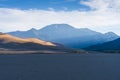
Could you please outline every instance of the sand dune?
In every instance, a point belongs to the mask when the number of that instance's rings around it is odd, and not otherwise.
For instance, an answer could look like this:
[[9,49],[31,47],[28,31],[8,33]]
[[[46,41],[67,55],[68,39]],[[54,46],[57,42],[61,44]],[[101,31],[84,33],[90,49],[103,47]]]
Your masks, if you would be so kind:
[[45,41],[35,38],[26,38],[28,39],[23,39],[29,42],[37,43],[42,45],[51,46],[56,46],[56,45],[50,42]]
[[25,39],[17,37],[7,34],[0,33],[0,54],[24,54],[39,53],[57,53],[55,54],[60,53],[86,53],[80,50],[81,51],[78,51],[64,47],[65,46],[55,43],[53,43],[45,41],[35,38],[23,38]]
[[50,42],[48,42],[35,38],[25,38],[27,39],[20,38],[13,36],[12,36],[8,34],[0,34],[0,41],[2,41],[2,43],[9,43],[13,42],[18,43],[30,43],[28,42],[36,43],[41,45],[52,46],[56,46],[56,45]]

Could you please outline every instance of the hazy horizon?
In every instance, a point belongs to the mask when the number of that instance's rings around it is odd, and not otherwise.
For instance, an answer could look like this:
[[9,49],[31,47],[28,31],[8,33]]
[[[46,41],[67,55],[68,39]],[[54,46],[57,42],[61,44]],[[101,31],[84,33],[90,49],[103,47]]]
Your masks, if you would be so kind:
[[52,24],[59,24],[63,23],[68,24],[74,27],[79,28],[88,28],[95,31],[104,33],[112,31],[113,32],[119,35],[120,35],[120,31],[119,33],[120,27],[120,22],[119,24],[120,18],[120,14],[119,16],[120,10],[120,0],[59,0],[36,0],[0,0],[0,27],[1,25],[0,30],[2,32],[9,32],[19,30],[24,31],[33,28],[39,29],[45,26]]
[[[13,30],[4,32],[3,30],[3,33],[15,32],[18,31],[27,31],[33,29],[39,30],[43,28],[50,26],[48,25],[45,26],[40,28],[34,28],[34,27],[29,29],[23,30]],[[110,32],[112,32],[120,36],[120,34],[118,34],[113,31],[107,31],[105,32],[95,31],[98,32],[104,34]],[[78,29],[88,29],[94,31],[93,29],[87,28],[77,28],[73,26],[71,27]],[[71,25],[67,24],[66,25],[72,26]],[[53,25],[55,24],[51,24],[49,25]],[[61,25],[59,24],[58,24],[56,25]],[[64,24],[66,23],[62,23]],[[2,31],[1,30],[1,32],[2,32]]]

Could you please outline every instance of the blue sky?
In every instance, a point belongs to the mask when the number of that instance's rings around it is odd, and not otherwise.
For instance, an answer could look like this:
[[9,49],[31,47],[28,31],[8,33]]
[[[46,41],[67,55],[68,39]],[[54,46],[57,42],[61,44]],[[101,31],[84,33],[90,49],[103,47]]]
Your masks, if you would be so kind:
[[0,31],[3,32],[7,32],[19,30],[23,30],[21,31],[27,30],[33,28],[39,29],[51,24],[62,24],[62,23],[71,25],[77,28],[87,28],[100,32],[105,33],[111,31],[112,31],[120,35],[120,0],[0,0]]
[[0,7],[7,8],[12,8],[27,9],[32,9],[30,8],[35,9],[41,9],[46,10],[50,8],[54,8],[56,11],[61,10],[67,9],[68,10],[76,10],[83,9],[81,10],[85,9],[83,10],[89,10],[89,7],[85,5],[80,4],[80,0],[0,0]]

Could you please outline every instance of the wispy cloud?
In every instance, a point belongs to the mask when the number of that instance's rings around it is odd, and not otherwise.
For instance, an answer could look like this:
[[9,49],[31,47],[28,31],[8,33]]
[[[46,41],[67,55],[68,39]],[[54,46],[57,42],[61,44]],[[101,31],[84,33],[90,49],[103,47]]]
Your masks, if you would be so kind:
[[120,11],[120,0],[90,0],[86,1],[80,1],[80,4],[83,4],[89,6],[91,9],[95,10],[104,11],[109,11],[107,10],[111,11],[110,10]]
[[[118,2],[115,1],[117,0],[109,0],[113,2],[114,3],[109,2],[108,0],[89,0],[89,2],[83,1],[79,3],[89,6],[92,10],[90,11],[81,11],[77,10],[71,11],[55,11],[51,8],[48,10],[37,10],[39,9],[33,10],[34,9],[28,10],[13,9],[7,8],[0,8],[0,28],[4,29],[4,31],[19,30],[24,30],[29,29],[33,27],[38,29],[50,24],[61,23],[66,23],[76,27],[77,28],[84,28],[84,27],[92,29],[98,31],[105,32],[109,31],[113,31],[119,34],[120,34],[120,32],[117,30],[120,30],[120,22],[119,7]],[[113,4],[117,6],[116,7],[111,5]],[[106,1],[108,2],[103,2]],[[109,3],[109,7],[108,5]]]

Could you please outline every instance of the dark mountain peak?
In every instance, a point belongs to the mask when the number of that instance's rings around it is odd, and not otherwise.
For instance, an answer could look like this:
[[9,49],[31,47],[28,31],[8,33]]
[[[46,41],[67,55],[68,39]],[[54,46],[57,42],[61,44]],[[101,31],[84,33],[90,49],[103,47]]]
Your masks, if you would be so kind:
[[104,37],[107,39],[105,39],[108,43],[108,41],[112,41],[119,38],[119,36],[113,32],[108,32],[104,34]]
[[104,34],[106,35],[115,36],[119,36],[113,32],[108,32],[106,33]]
[[67,24],[52,24],[47,26],[59,27],[64,27],[62,26],[67,27],[72,27],[73,28],[71,25]]
[[105,33],[104,36],[107,37],[109,37],[107,38],[111,40],[111,41],[116,39],[120,37],[119,36],[113,32],[107,32],[109,33]]
[[28,31],[37,31],[37,29],[33,28],[32,28]]
[[41,29],[42,30],[46,30],[44,29],[52,30],[50,29],[54,30],[63,29],[61,30],[68,29],[73,29],[75,28],[70,25],[66,24],[51,24],[53,25],[49,25]]

